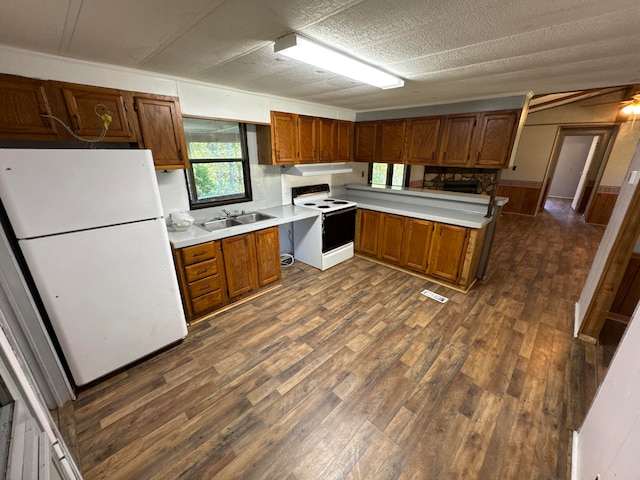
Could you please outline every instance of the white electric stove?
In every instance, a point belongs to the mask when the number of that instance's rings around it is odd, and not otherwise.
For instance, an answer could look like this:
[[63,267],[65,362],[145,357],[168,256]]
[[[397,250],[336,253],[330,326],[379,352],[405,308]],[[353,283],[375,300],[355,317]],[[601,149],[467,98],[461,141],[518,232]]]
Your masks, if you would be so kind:
[[353,257],[354,250],[356,203],[330,197],[330,189],[328,183],[292,188],[292,197],[294,205],[312,209],[323,212],[318,218],[303,222],[294,222],[294,256],[301,261],[320,269],[324,270]]

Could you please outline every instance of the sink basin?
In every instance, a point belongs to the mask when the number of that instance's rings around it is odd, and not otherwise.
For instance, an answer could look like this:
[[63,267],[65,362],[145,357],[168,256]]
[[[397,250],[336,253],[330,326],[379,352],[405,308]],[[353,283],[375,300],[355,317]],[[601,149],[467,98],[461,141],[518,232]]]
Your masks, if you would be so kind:
[[249,224],[261,221],[271,219],[276,217],[258,212],[252,212],[254,213],[249,213],[238,216],[231,219],[241,224]]
[[235,226],[241,224],[234,219],[230,218],[225,218],[227,219],[222,219],[207,221],[197,224],[202,228],[208,231],[214,231]]
[[209,221],[199,222],[197,225],[210,232],[240,225],[251,224],[257,222],[274,218],[274,216],[268,215],[258,212],[252,212],[234,217],[210,220]]

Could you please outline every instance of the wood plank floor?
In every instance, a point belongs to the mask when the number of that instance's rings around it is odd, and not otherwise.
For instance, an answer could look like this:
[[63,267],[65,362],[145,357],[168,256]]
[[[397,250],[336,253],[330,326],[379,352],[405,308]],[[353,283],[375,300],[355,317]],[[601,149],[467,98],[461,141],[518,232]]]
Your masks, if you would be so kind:
[[[337,479],[569,479],[572,429],[579,427],[601,374],[599,349],[572,338],[573,310],[604,229],[586,225],[573,216],[566,202],[552,202],[538,218],[502,215],[486,280],[464,294],[357,257],[322,273],[301,263],[284,270],[283,287],[192,327],[185,342],[80,393],[71,406],[67,431],[74,431],[79,464],[86,479],[275,479],[298,480]],[[419,294],[426,287],[451,298],[444,306]]]

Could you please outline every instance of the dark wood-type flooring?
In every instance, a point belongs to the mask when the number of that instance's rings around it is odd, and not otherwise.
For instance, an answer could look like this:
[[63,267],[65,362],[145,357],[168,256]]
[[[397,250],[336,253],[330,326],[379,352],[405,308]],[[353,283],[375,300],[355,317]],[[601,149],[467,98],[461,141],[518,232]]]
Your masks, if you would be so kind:
[[[67,411],[61,426],[77,454],[77,461],[86,479],[263,479],[308,480],[331,479],[569,479],[572,431],[580,425],[603,372],[601,351],[572,337],[574,308],[604,229],[583,224],[565,202],[551,201],[537,218],[503,214],[499,224],[486,280],[464,294],[358,257],[323,272],[298,263],[284,270],[282,287],[193,326],[185,342],[81,392]],[[426,287],[451,298],[444,306],[419,294]]]

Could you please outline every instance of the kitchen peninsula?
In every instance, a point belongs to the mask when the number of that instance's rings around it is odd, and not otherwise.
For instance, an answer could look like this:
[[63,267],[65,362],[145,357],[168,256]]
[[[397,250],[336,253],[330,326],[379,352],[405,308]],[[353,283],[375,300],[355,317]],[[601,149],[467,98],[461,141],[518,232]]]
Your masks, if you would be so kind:
[[490,216],[486,216],[490,200],[489,196],[463,193],[395,187],[382,187],[351,184],[344,187],[343,199],[357,203],[358,207],[355,248],[357,253],[414,272],[424,274],[436,281],[450,287],[467,291],[472,287],[476,280],[483,278],[489,256],[496,223],[502,206],[508,202],[507,198],[497,196]]

